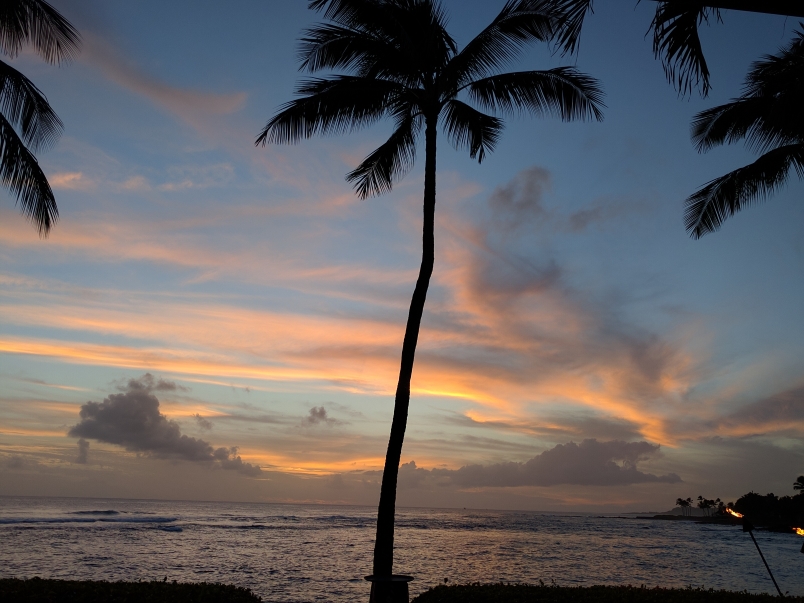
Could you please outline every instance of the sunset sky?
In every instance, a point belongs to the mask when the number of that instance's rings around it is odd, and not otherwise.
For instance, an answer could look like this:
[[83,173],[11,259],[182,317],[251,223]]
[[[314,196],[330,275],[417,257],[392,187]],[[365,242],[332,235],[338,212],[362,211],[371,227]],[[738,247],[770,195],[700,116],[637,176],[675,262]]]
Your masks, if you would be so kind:
[[[9,192],[0,190],[0,494],[377,504],[405,319],[420,260],[423,166],[420,162],[390,194],[360,201],[343,177],[390,133],[390,122],[338,138],[316,138],[294,146],[254,147],[255,136],[282,103],[292,99],[298,73],[295,42],[303,29],[320,19],[302,0],[175,1],[51,0],[84,37],[79,60],[64,67],[49,66],[30,52],[10,61],[44,92],[66,126],[58,145],[38,157],[56,193],[61,219],[46,240],[20,215]],[[751,152],[737,145],[698,155],[688,139],[692,115],[736,96],[751,62],[785,44],[799,24],[792,19],[724,12],[723,23],[701,28],[714,86],[710,98],[678,97],[653,54],[648,31],[655,3],[599,0],[585,27],[578,58],[560,57],[545,46],[528,51],[510,69],[540,69],[570,63],[601,80],[607,107],[603,123],[571,123],[526,117],[510,119],[498,148],[481,166],[440,138],[436,219],[436,265],[420,336],[398,499],[400,505],[591,511],[666,510],[678,496],[734,498],[750,490],[792,495],[792,483],[804,470],[804,186],[796,177],[766,204],[747,209],[697,242],[683,228],[683,200],[705,182],[753,160]],[[503,0],[444,0],[454,37],[463,46],[496,15]]]

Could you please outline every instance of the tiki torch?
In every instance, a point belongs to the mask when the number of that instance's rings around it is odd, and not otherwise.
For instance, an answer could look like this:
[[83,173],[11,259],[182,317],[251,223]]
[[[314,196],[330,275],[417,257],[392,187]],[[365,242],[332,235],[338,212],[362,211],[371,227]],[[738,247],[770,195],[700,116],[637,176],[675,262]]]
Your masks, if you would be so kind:
[[[753,534],[754,527],[752,523],[740,513],[737,512],[727,507],[726,511],[733,516],[738,518],[742,518],[742,526],[743,532],[748,532],[751,537],[775,587],[781,598],[785,598],[778,585],[766,560]],[[804,553],[804,548],[802,550]]]

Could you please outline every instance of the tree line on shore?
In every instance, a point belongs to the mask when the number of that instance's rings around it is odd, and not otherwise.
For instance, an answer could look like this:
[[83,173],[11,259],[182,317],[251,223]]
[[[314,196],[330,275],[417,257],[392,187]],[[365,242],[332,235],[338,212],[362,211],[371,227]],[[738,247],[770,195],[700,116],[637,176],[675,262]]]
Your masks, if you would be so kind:
[[761,495],[752,491],[743,495],[734,502],[724,502],[719,498],[712,500],[701,496],[697,496],[697,503],[690,497],[676,499],[676,506],[681,508],[682,515],[691,516],[693,512],[693,506],[699,508],[704,516],[708,517],[727,516],[727,509],[731,509],[742,515],[749,517],[755,525],[774,526],[804,526],[804,474],[793,483],[793,489],[798,492],[791,496],[787,495],[777,496],[772,493]]

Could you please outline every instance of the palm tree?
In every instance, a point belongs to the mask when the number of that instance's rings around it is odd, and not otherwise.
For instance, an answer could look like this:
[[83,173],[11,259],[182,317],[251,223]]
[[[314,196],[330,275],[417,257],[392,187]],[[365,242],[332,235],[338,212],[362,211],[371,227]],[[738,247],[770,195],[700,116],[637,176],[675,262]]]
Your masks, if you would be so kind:
[[796,30],[793,40],[777,54],[766,56],[752,65],[740,96],[728,103],[697,113],[692,122],[692,138],[698,152],[706,152],[715,146],[744,139],[748,147],[762,154],[756,161],[709,182],[686,200],[685,223],[687,229],[695,239],[719,229],[724,220],[746,206],[761,201],[784,185],[792,167],[800,178],[804,178],[804,118],[800,110],[804,105],[804,34]]
[[341,133],[374,123],[386,115],[394,119],[395,129],[388,140],[371,153],[347,176],[361,199],[386,192],[413,166],[419,135],[424,128],[425,153],[423,247],[420,271],[410,306],[402,351],[392,424],[382,481],[373,564],[373,575],[386,578],[392,575],[395,505],[397,477],[408,412],[413,364],[425,299],[434,265],[434,216],[436,197],[436,155],[438,123],[454,146],[464,148],[479,162],[495,148],[503,129],[503,119],[471,107],[461,96],[487,112],[508,114],[526,110],[537,115],[554,114],[564,120],[602,118],[602,93],[595,80],[568,66],[543,71],[499,72],[500,68],[531,43],[549,40],[555,31],[556,16],[549,10],[548,0],[509,0],[489,26],[460,51],[446,29],[446,14],[438,0],[312,0],[309,7],[323,12],[329,23],[318,24],[305,32],[300,49],[301,69],[309,72],[342,69],[350,73],[303,81],[296,90],[301,97],[284,105],[259,134],[256,144],[293,143],[313,135]]
[[793,485],[794,490],[802,491],[803,494],[804,492],[804,475],[798,477],[796,481]]
[[[689,94],[694,86],[699,87],[702,96],[706,97],[710,89],[710,75],[697,29],[701,24],[721,20],[721,9],[735,10],[798,17],[804,17],[804,3],[799,0],[656,0],[656,12],[651,25],[653,32],[653,49],[656,57],[661,57],[666,76],[681,94]],[[576,52],[582,28],[586,16],[593,10],[594,0],[552,0],[555,7],[562,15],[559,41],[565,52]]]
[[[61,133],[62,124],[42,93],[29,79],[6,63],[0,60],[0,182],[14,194],[23,214],[34,222],[41,236],[46,236],[58,217],[58,210],[52,190],[34,154],[52,144]],[[52,64],[60,64],[72,59],[79,49],[79,35],[72,25],[44,0],[4,0],[0,6],[0,49],[5,56],[15,58],[24,46],[31,45],[42,59]]]

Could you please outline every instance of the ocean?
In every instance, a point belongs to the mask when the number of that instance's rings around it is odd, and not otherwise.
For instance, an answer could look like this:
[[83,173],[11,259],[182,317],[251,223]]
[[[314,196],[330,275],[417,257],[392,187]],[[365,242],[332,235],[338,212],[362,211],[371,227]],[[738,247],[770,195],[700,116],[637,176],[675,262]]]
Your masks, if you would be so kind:
[[[362,577],[370,573],[376,509],[367,507],[314,505],[187,502],[103,499],[0,497],[0,577],[123,580],[211,581],[247,586],[267,602],[368,601],[369,584]],[[439,583],[502,582],[554,583],[563,586],[596,584],[695,587],[776,593],[750,537],[738,527],[594,515],[478,510],[403,508],[397,512],[395,572],[413,575],[411,597]],[[804,554],[800,553],[804,537],[758,531],[754,533],[783,591],[804,596]]]

